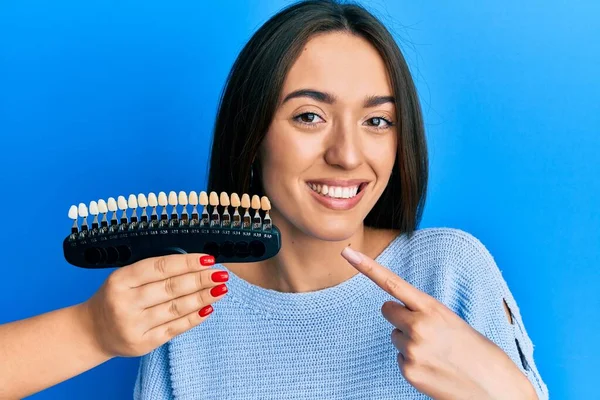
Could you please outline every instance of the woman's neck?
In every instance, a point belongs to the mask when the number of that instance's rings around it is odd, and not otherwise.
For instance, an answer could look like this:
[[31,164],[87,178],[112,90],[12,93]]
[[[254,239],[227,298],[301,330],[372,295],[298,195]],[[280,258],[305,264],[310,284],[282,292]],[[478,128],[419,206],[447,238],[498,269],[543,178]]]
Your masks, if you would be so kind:
[[254,285],[282,292],[310,292],[338,285],[357,274],[357,270],[350,265],[340,254],[345,247],[351,244],[353,248],[362,252],[373,258],[377,257],[398,234],[398,231],[375,229],[362,226],[350,237],[346,240],[340,241],[326,241],[307,235],[299,230],[282,224],[278,226],[282,232],[282,246],[280,251],[274,258],[254,263],[236,263],[226,264],[226,267],[236,275]]

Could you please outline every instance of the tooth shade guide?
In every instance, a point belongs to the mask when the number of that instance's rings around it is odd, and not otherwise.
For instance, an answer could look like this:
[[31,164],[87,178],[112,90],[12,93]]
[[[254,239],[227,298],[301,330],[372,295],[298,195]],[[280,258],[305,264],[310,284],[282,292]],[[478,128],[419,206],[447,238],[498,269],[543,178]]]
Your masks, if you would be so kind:
[[[246,213],[249,220],[250,229],[244,233],[240,226],[240,213],[234,206],[233,217],[229,215],[228,202],[235,200],[233,195],[222,202],[223,213],[219,215],[219,207],[213,206],[216,216],[222,220],[223,225],[199,227],[184,227],[180,225],[159,227],[143,221],[136,224],[133,217],[140,202],[141,195],[132,200],[136,203],[127,202],[127,207],[132,209],[132,217],[130,223],[126,223],[124,230],[121,223],[111,228],[111,232],[101,231],[94,235],[90,230],[85,235],[71,234],[64,240],[65,257],[71,264],[91,268],[100,268],[127,265],[144,258],[176,252],[203,252],[215,255],[217,262],[250,262],[271,257],[276,254],[280,246],[279,231],[271,225],[265,198],[260,198],[260,208],[265,212],[263,224],[259,223],[262,215],[256,207],[253,222],[247,209]],[[76,228],[78,221],[78,217],[87,218],[88,210],[84,203],[77,212],[68,210]],[[107,202],[90,203],[89,212],[96,217],[103,207],[108,212]],[[227,226],[230,219],[234,219],[234,224]],[[113,200],[114,206],[118,207],[117,201]]]

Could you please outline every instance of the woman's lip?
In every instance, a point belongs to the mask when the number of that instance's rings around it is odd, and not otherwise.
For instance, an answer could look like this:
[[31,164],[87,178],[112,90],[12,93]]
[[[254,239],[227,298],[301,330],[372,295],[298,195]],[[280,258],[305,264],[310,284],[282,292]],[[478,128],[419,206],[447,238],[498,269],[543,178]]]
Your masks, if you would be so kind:
[[318,179],[314,180],[308,180],[305,182],[310,183],[331,186],[350,187],[368,183],[370,181],[363,179],[354,179],[350,180],[336,179]]
[[368,184],[369,183],[365,183],[355,197],[349,198],[333,198],[328,196],[324,196],[316,192],[310,188],[307,183],[306,188],[317,201],[326,207],[333,210],[350,210],[359,202],[363,195]]

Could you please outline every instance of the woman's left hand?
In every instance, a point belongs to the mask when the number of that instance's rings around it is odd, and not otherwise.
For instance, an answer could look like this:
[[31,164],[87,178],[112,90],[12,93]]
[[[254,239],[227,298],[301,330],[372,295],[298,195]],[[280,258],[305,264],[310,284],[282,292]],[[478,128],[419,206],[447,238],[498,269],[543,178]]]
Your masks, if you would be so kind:
[[392,342],[399,352],[397,360],[401,372],[405,379],[419,391],[437,400],[454,399],[537,399],[534,389],[525,376],[503,350],[473,328],[451,310],[431,296],[419,290],[389,270],[365,255],[350,249],[341,254],[360,272],[368,277],[385,291],[403,303],[392,301],[385,302],[381,309],[383,315],[395,328],[391,334]]

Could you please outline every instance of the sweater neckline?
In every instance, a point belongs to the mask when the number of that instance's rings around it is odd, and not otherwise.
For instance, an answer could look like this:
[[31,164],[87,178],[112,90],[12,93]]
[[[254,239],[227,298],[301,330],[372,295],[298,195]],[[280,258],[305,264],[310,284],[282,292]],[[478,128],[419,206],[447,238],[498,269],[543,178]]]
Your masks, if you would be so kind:
[[[229,275],[229,280],[227,284],[229,291],[228,296],[232,300],[240,302],[251,311],[266,314],[271,318],[290,320],[294,319],[313,318],[326,315],[338,309],[345,307],[353,303],[369,289],[377,285],[360,272],[350,278],[334,286],[309,292],[282,292],[252,284],[236,275],[222,264],[218,264],[218,268],[228,271]],[[406,234],[400,234],[389,243],[374,260],[383,265],[389,265],[397,256],[397,251],[403,248],[407,241]]]

